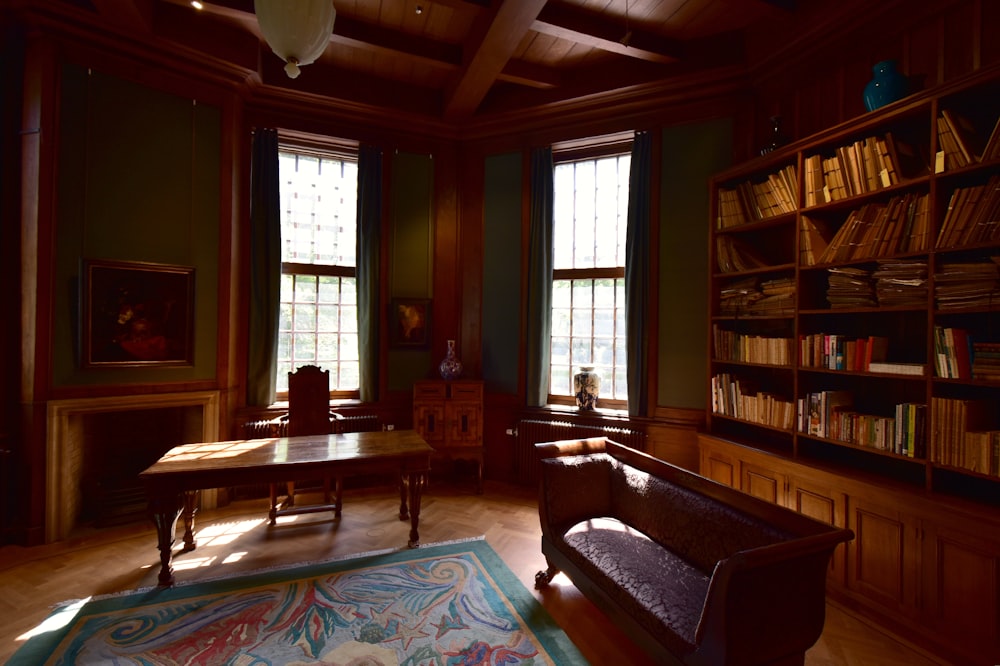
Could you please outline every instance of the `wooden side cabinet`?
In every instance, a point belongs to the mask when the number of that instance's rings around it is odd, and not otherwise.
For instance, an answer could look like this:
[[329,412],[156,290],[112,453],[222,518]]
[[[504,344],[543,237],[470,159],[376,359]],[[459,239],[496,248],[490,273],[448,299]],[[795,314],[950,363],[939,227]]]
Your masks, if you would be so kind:
[[925,646],[950,663],[1000,664],[1000,524],[1000,511],[996,507],[928,494],[921,488],[905,488],[874,476],[844,475],[842,469],[802,463],[707,434],[698,435],[702,475],[755,496],[791,508],[816,519],[852,529],[856,539],[838,549],[832,560],[828,581],[835,598],[853,610],[916,643]]
[[477,492],[481,494],[483,487],[483,437],[482,432],[483,396],[483,382],[479,380],[423,380],[414,383],[413,408],[414,427],[436,451],[436,457],[452,460],[468,460],[476,464],[477,474]]

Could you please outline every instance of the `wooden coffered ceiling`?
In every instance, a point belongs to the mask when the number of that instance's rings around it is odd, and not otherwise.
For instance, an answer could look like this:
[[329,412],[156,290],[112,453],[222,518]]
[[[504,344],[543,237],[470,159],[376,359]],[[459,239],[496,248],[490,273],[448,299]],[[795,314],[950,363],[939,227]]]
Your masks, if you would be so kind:
[[188,0],[40,0],[42,5],[55,6],[130,42],[180,56],[197,66],[222,68],[267,91],[307,95],[363,113],[463,126],[492,118],[535,113],[559,114],[588,105],[605,107],[646,91],[714,84],[724,87],[747,73],[748,40],[778,26],[815,26],[816,5],[838,6],[838,1],[802,0],[332,0],[337,10],[335,26],[324,54],[294,81],[283,74],[283,62],[269,50],[257,25],[253,0],[203,0],[203,10],[194,9]]

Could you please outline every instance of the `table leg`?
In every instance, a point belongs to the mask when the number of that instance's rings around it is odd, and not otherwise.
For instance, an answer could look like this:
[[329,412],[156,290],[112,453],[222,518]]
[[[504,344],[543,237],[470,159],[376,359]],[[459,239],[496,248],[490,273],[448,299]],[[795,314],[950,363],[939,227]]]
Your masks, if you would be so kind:
[[407,501],[408,490],[410,483],[409,475],[406,473],[401,473],[399,478],[400,496],[400,502],[399,519],[402,521],[408,520],[409,516]]
[[183,509],[182,514],[184,518],[184,525],[185,529],[184,536],[184,545],[183,552],[188,552],[196,549],[196,543],[194,539],[194,516],[197,510],[197,499],[200,491],[185,491],[183,494]]
[[183,506],[182,495],[178,493],[150,499],[149,508],[150,516],[157,530],[158,547],[160,554],[160,570],[158,576],[158,586],[167,587],[172,585],[174,581],[171,560],[177,522]]
[[419,545],[419,535],[418,528],[421,503],[421,497],[423,489],[427,481],[427,472],[415,472],[407,475],[408,477],[411,528],[409,536],[408,546],[416,549]]

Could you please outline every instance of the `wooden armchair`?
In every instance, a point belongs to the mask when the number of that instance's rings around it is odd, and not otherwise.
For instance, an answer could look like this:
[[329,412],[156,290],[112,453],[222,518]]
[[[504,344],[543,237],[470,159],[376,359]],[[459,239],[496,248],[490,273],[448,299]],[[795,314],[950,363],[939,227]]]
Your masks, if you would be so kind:
[[[333,417],[329,403],[329,372],[314,365],[305,365],[288,374],[288,393],[287,436],[316,435],[329,434],[333,432]],[[271,525],[275,524],[277,516],[326,510],[331,507],[330,496],[331,479],[325,479],[323,483],[324,501],[323,505],[295,508],[295,482],[287,482],[287,496],[279,507],[277,483],[270,483],[271,510],[269,516]],[[338,477],[334,480],[335,486],[335,502],[332,506],[338,520],[342,515],[342,479]]]

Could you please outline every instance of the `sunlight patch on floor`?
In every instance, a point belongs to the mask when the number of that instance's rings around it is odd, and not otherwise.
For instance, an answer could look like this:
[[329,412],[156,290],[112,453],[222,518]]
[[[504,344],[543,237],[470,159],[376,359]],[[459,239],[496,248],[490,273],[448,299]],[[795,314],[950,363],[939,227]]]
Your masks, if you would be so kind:
[[195,569],[201,567],[207,567],[212,565],[217,560],[217,556],[206,556],[179,561],[175,560],[173,562],[173,568],[178,571]]
[[26,641],[35,636],[51,631],[57,630],[71,623],[79,611],[92,597],[85,598],[68,604],[51,615],[34,628],[16,638],[17,641]]
[[195,531],[199,548],[206,547],[227,545],[264,522],[263,518],[231,522],[222,522],[209,525]]

